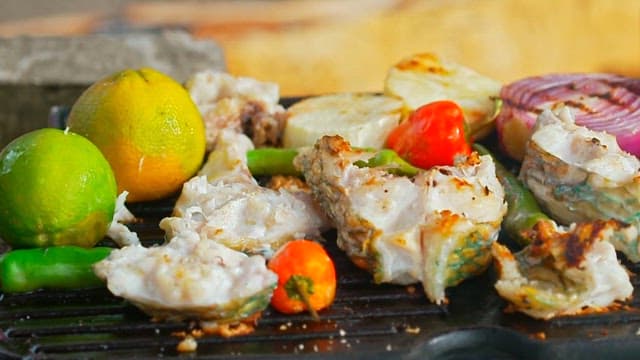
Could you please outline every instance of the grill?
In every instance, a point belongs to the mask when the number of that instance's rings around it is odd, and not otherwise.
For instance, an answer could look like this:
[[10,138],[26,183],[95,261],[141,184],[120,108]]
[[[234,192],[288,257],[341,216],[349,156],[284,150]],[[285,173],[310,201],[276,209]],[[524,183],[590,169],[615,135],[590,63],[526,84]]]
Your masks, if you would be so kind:
[[[640,314],[635,309],[638,302],[633,302],[629,308],[610,313],[561,318],[546,322],[534,320],[519,314],[506,314],[503,310],[505,305],[492,288],[494,277],[492,271],[448,290],[449,306],[442,307],[429,303],[420,286],[374,285],[369,274],[354,266],[334,244],[335,233],[328,233],[327,248],[335,260],[339,278],[336,301],[331,308],[320,313],[322,319],[316,323],[307,315],[281,315],[267,308],[253,333],[236,337],[205,336],[198,339],[197,355],[210,359],[227,358],[233,356],[264,359],[294,356],[344,358],[499,359],[566,359],[618,355],[622,357],[640,353],[640,340],[637,335],[640,324]],[[122,299],[114,297],[105,288],[74,291],[45,291],[16,295],[4,295],[0,301],[1,357],[59,358],[176,357],[182,355],[175,349],[182,338],[176,334],[193,330],[193,323],[153,323],[146,315]],[[146,246],[162,241],[163,232],[156,226],[160,219],[171,212],[173,199],[159,202],[132,205],[130,210],[143,220],[131,226]]]
[[[187,322],[156,323],[132,305],[102,289],[71,291],[42,291],[16,295],[0,294],[0,358],[65,359],[92,358],[173,358],[195,356],[208,359],[224,359],[234,357],[256,359],[295,358],[378,359],[576,359],[603,357],[616,358],[636,358],[640,351],[640,318],[637,295],[628,306],[614,312],[559,318],[548,321],[534,320],[523,315],[504,312],[505,304],[492,288],[496,276],[491,270],[446,291],[450,302],[448,306],[436,306],[428,301],[421,286],[374,285],[369,274],[355,267],[335,245],[335,233],[328,233],[326,246],[335,261],[339,278],[336,300],[330,309],[320,312],[321,319],[317,323],[308,315],[283,315],[268,309],[263,312],[254,333],[235,337],[205,336],[197,339],[198,349],[189,355],[178,353],[177,346],[182,339],[180,335],[193,330],[195,325]],[[130,210],[141,220],[131,226],[146,246],[163,242],[163,233],[158,227],[159,220],[171,213],[175,198],[162,201],[130,205]],[[59,108],[51,119],[52,125],[63,126],[65,108]],[[627,264],[631,272],[638,273],[639,266]],[[633,277],[634,287],[640,285],[638,279]],[[295,99],[284,100],[285,105],[292,103]]]

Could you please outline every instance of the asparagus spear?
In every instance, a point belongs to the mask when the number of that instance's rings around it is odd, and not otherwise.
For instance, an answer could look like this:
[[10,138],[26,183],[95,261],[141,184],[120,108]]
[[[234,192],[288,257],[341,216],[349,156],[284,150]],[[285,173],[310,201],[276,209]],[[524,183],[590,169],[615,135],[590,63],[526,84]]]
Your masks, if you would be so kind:
[[[259,148],[247,151],[247,164],[251,173],[256,176],[287,175],[298,176],[302,176],[301,172],[296,169],[293,164],[293,160],[299,152],[295,149],[281,148]],[[413,176],[417,174],[419,169],[413,166],[404,160],[396,153],[392,150],[384,149],[373,153],[371,158],[366,161],[358,161],[353,164],[359,167],[378,167],[385,168],[388,172],[396,175],[409,176]]]

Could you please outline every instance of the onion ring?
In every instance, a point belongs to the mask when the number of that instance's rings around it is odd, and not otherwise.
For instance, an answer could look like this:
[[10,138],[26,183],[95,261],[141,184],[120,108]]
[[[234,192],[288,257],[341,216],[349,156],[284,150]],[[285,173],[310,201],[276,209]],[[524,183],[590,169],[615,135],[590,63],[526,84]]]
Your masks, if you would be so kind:
[[574,114],[576,124],[587,127],[592,130],[608,132],[616,137],[620,148],[640,158],[640,79],[602,73],[571,73],[569,74],[554,74],[524,78],[503,87],[499,96],[503,102],[501,111],[496,120],[497,132],[501,147],[511,157],[521,160],[524,153],[524,147],[539,114],[546,109],[555,109],[561,106],[569,106]]

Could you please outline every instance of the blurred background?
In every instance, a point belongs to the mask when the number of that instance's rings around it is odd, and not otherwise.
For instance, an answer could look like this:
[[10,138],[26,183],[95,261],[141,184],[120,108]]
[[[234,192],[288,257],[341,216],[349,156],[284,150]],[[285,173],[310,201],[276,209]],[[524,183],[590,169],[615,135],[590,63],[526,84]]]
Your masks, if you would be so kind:
[[631,76],[640,76],[640,0],[367,0],[247,0],[172,1],[117,0],[2,0],[0,15],[0,37],[31,36],[76,36],[98,33],[154,32],[164,29],[184,29],[198,39],[211,39],[221,46],[228,72],[280,83],[282,95],[313,94],[340,91],[380,91],[388,68],[402,58],[418,52],[433,52],[504,82],[530,75],[554,72],[606,71]]

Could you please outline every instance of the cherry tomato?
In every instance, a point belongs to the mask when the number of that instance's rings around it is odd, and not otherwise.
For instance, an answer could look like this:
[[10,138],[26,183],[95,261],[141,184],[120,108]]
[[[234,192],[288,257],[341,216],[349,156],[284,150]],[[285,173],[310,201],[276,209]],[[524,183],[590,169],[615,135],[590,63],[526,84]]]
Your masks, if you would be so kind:
[[329,307],[335,298],[336,286],[336,275],[334,263],[320,243],[303,239],[289,242],[284,245],[277,251],[269,262],[267,267],[278,275],[278,284],[270,303],[277,311],[288,314],[300,313],[306,310],[310,312],[314,318],[318,318],[317,311]]
[[426,169],[439,165],[453,165],[457,158],[468,156],[471,152],[471,147],[465,135],[465,122],[462,109],[455,103],[447,100],[433,102],[422,106],[412,113],[407,120],[403,122],[391,131],[387,138],[386,146],[395,151],[402,157],[413,165]]

